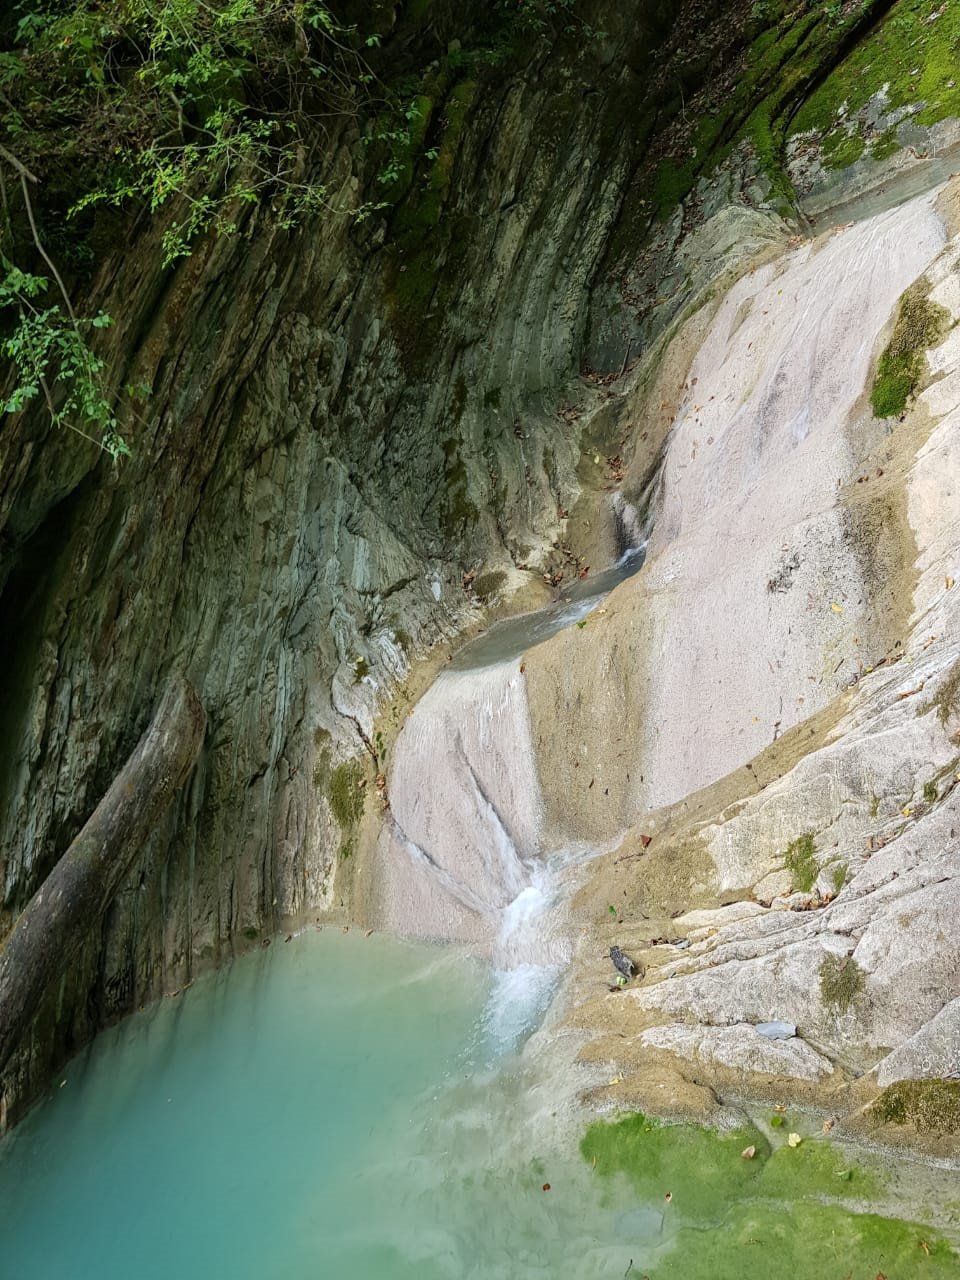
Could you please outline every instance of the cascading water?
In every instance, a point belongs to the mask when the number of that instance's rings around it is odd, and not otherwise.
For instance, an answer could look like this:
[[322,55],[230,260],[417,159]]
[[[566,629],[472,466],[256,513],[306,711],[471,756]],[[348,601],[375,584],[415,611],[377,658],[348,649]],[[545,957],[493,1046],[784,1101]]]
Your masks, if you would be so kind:
[[516,1048],[542,1015],[570,952],[560,909],[562,870],[586,851],[543,849],[543,809],[521,655],[563,628],[583,619],[616,585],[642,568],[660,471],[648,483],[638,509],[619,498],[613,509],[621,535],[636,538],[611,569],[567,588],[550,608],[497,625],[462,651],[418,704],[398,738],[389,782],[390,810],[380,841],[381,914],[389,929],[410,936],[455,939],[481,945],[494,967],[494,982],[483,1025],[489,1048],[496,1053]]

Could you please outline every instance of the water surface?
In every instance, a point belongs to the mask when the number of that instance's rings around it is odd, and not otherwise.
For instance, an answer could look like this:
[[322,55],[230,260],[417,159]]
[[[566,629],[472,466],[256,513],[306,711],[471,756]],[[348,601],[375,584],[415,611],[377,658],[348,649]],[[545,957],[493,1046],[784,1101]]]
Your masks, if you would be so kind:
[[[840,1205],[822,1213],[808,1200],[801,1220],[793,1201],[802,1189],[787,1178],[771,1208],[768,1172],[748,1197],[724,1164],[723,1143],[666,1135],[638,1178],[611,1177],[577,1151],[583,1121],[574,1100],[585,1079],[569,1067],[576,1050],[566,1039],[529,1041],[524,1056],[517,1052],[543,1008],[534,995],[542,974],[496,973],[461,949],[427,946],[327,928],[251,954],[172,1000],[103,1034],[61,1074],[64,1083],[0,1144],[0,1277],[4,1280],[305,1280],[520,1280],[550,1276],[573,1280],[648,1274],[655,1280],[690,1276],[739,1280],[744,1247],[757,1248],[758,1275],[778,1275],[776,1257],[818,1278],[817,1259],[835,1261],[838,1230],[852,1266],[868,1263],[873,1280],[892,1238]],[[942,1280],[953,1263],[937,1245],[928,1257],[917,1242],[936,1239],[927,1229],[899,1235],[897,1280]],[[834,1241],[832,1254],[810,1225],[822,1221]],[[727,1162],[743,1174],[738,1145]]]

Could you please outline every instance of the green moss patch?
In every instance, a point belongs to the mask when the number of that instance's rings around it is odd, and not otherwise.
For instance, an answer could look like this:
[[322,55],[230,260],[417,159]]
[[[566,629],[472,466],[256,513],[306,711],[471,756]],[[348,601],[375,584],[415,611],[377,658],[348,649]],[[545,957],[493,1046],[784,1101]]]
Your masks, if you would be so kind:
[[847,865],[838,862],[833,868],[831,874],[831,882],[833,889],[835,895],[840,893],[847,880],[848,870]]
[[[789,1276],[791,1280],[829,1280],[832,1276],[872,1279],[879,1274],[900,1280],[943,1279],[957,1275],[958,1258],[949,1245],[924,1227],[851,1211],[841,1201],[873,1195],[879,1189],[876,1177],[847,1160],[846,1153],[827,1141],[806,1139],[795,1149],[786,1145],[773,1152],[760,1131],[748,1126],[731,1133],[719,1133],[690,1126],[664,1126],[638,1113],[616,1122],[593,1124],[583,1139],[582,1152],[601,1178],[626,1176],[638,1197],[663,1216],[661,1239],[644,1256],[642,1243],[633,1244],[636,1272],[653,1280],[740,1280],[752,1276]],[[742,1151],[754,1147],[753,1159],[743,1158]]]
[[924,703],[920,710],[920,714],[925,714],[935,707],[939,723],[945,726],[960,707],[960,662],[957,662],[942,682],[932,702]]
[[[898,0],[866,39],[860,41],[799,109],[790,132],[816,131],[823,135],[826,164],[837,167],[859,157],[851,148],[850,119],[886,86],[885,111],[914,108],[909,118],[926,127],[950,116],[960,115],[960,76],[957,71],[960,46],[960,8],[954,4],[943,5],[942,0]],[[875,158],[891,154],[898,146],[895,128],[876,136],[866,125],[856,125],[861,152],[869,145]]]
[[871,1115],[881,1122],[899,1125],[912,1124],[920,1133],[947,1134],[960,1133],[960,1082],[938,1079],[914,1081],[900,1081],[888,1087],[871,1107]]
[[873,414],[878,418],[898,416],[904,412],[910,398],[916,390],[923,373],[923,351],[940,340],[948,324],[948,317],[944,309],[930,302],[926,294],[929,285],[921,278],[901,296],[896,325],[890,343],[880,358],[871,395]]
[[866,148],[866,142],[858,131],[844,137],[837,133],[835,144],[825,149],[824,161],[827,167],[838,169],[848,167],[860,159]]
[[813,833],[806,833],[789,843],[783,856],[786,868],[791,872],[794,891],[809,892],[815,883],[819,870],[819,866],[815,854]]
[[359,761],[351,760],[340,764],[331,774],[329,786],[329,799],[334,818],[342,828],[349,828],[358,823],[363,813],[364,801],[364,771]]
[[838,1013],[845,1013],[849,1011],[861,995],[865,984],[864,972],[852,957],[828,954],[821,963],[819,973],[821,998],[825,1006],[835,1009]]
[[502,571],[492,571],[479,576],[474,583],[474,593],[479,600],[484,601],[497,594],[507,581],[507,574]]

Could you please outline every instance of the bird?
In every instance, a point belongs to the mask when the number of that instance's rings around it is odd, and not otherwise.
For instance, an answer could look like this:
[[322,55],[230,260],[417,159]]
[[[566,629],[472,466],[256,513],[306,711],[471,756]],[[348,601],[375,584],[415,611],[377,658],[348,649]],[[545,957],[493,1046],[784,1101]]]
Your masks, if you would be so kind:
[[618,972],[624,977],[629,980],[635,975],[636,967],[633,961],[623,953],[621,949],[617,946],[612,946],[609,953],[611,961]]

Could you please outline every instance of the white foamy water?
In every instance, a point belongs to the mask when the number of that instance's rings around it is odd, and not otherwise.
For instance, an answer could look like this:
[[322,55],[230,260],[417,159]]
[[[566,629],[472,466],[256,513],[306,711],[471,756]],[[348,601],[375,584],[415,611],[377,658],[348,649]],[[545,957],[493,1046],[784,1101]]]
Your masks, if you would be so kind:
[[404,935],[480,942],[491,951],[500,933],[502,913],[533,883],[531,867],[541,852],[542,801],[523,675],[517,662],[506,662],[486,669],[443,673],[414,710],[398,739],[389,784],[391,813],[380,840],[382,909],[386,925]]

